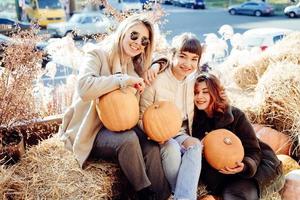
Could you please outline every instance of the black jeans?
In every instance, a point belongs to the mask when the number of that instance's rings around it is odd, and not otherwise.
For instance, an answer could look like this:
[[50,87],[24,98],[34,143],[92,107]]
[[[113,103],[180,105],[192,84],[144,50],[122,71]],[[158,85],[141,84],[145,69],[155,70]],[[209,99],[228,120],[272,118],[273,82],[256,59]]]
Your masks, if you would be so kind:
[[106,128],[102,128],[97,135],[94,144],[91,155],[96,158],[109,159],[116,160],[119,164],[123,173],[132,185],[135,190],[137,191],[150,186],[151,190],[157,194],[157,198],[162,200],[167,199],[170,194],[168,183],[164,176],[159,150],[159,146],[155,142],[149,141],[141,130],[136,127],[132,130],[117,133],[107,130]]

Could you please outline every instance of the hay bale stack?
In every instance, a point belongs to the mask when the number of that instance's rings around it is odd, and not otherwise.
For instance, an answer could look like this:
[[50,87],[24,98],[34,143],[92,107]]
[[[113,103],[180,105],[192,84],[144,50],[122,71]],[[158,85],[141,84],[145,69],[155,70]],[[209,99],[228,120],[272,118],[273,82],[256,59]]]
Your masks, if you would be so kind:
[[67,151],[57,137],[50,138],[52,139],[45,140],[37,146],[31,148],[20,162],[16,165],[10,168],[0,170],[0,195],[6,199],[80,199],[112,199],[120,197],[121,193],[124,193],[127,183],[122,176],[119,167],[115,164],[103,162],[91,164],[84,170],[80,169],[71,152]]
[[300,64],[300,32],[294,32],[290,34],[282,40],[277,43],[273,46],[268,49],[268,51],[267,51],[271,59],[275,62],[288,62],[286,61],[296,64]]
[[234,80],[238,86],[244,89],[254,88],[258,82],[261,76],[262,76],[269,66],[275,64],[279,62],[287,62],[296,64],[300,64],[300,32],[293,32],[281,41],[270,47],[265,51],[260,54],[250,62],[240,65],[238,65],[234,72]]
[[259,81],[255,90],[255,94],[252,109],[255,110],[256,117],[254,122],[256,123],[269,125],[279,131],[287,134],[293,137],[298,137],[300,129],[295,130],[295,124],[299,121],[300,108],[299,104],[300,100],[300,66],[295,64],[286,62],[282,62],[271,65]]

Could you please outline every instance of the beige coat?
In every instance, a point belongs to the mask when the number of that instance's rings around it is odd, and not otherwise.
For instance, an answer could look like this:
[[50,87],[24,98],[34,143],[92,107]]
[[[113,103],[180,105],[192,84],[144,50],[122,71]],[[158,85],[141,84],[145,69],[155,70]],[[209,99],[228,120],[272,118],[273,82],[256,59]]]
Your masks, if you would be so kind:
[[[158,76],[154,83],[150,87],[146,88],[141,96],[140,103],[140,116],[139,125],[143,130],[142,119],[143,114],[147,108],[155,102],[164,100],[168,101],[175,102],[176,95],[177,91],[177,82],[171,71],[169,66],[165,71],[158,75]],[[194,92],[195,74],[192,74],[186,78],[184,86],[184,92],[185,96],[184,101],[185,101],[186,109],[188,117],[188,123],[189,133],[191,136],[192,125],[194,113]]]
[[[116,65],[110,70],[108,62],[108,54],[98,47],[88,53],[82,65],[82,70],[79,77],[77,90],[73,100],[72,106],[65,113],[62,124],[59,131],[60,138],[65,142],[65,146],[74,153],[75,157],[82,168],[91,151],[96,135],[103,126],[97,114],[95,106],[95,102],[97,102],[99,97],[107,93],[119,88],[119,80],[116,75],[111,75],[122,71],[120,65]],[[132,62],[127,65],[127,74],[129,75],[138,77],[134,70]]]

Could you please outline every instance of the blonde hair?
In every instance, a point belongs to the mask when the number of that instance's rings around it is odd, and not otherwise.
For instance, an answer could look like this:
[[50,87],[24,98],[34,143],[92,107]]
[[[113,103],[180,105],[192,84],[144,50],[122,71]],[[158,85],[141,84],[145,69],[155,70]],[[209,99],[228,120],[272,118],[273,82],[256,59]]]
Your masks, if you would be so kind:
[[149,36],[150,44],[146,46],[144,52],[132,58],[133,66],[134,64],[135,69],[139,68],[137,71],[138,74],[141,75],[141,73],[150,67],[154,46],[154,29],[152,23],[146,15],[140,14],[136,14],[127,18],[120,23],[116,31],[105,40],[104,39],[103,43],[109,55],[109,64],[111,69],[117,65],[122,65],[124,60],[124,54],[122,44],[125,35],[130,28],[138,24],[142,24],[146,27],[149,32]]

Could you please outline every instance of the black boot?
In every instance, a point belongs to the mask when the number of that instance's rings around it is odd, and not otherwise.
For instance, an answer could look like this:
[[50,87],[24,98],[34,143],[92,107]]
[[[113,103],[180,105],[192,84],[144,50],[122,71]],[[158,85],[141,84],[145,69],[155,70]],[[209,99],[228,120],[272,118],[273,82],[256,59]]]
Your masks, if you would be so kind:
[[137,196],[136,200],[157,200],[156,195],[156,193],[151,190],[147,187],[148,188],[145,188],[137,192]]

